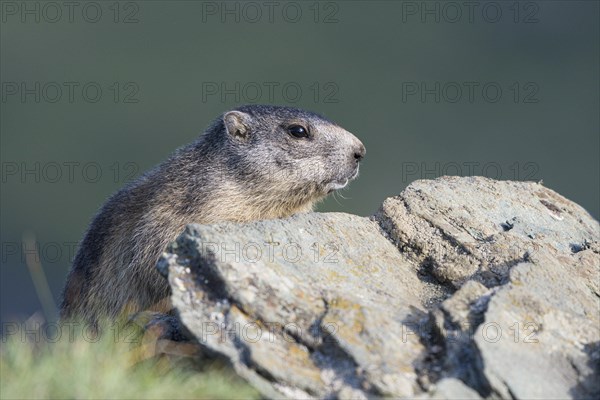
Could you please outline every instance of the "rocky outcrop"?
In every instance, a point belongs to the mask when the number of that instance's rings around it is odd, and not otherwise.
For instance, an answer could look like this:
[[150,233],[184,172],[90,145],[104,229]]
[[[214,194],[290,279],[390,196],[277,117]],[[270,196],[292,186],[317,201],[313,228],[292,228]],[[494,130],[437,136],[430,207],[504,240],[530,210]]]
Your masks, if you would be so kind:
[[599,397],[600,349],[600,226],[585,210],[540,184],[473,178],[444,177],[433,181],[416,181],[398,196],[387,199],[371,219],[340,213],[311,213],[284,219],[242,224],[190,225],[159,261],[158,269],[168,276],[179,317],[205,352],[228,360],[238,373],[268,397],[319,398],[419,397],[424,398],[582,398]]

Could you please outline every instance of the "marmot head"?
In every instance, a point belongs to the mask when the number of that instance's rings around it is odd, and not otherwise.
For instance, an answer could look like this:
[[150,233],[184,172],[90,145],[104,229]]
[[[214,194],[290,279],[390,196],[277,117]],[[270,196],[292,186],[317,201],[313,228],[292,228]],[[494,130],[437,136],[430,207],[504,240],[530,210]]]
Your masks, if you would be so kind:
[[226,146],[222,149],[228,154],[225,158],[229,164],[225,167],[234,170],[242,180],[251,193],[277,194],[292,206],[299,208],[310,202],[309,206],[332,191],[343,188],[358,175],[360,162],[365,155],[365,147],[356,137],[338,125],[317,114],[298,109],[287,107],[259,105],[247,105],[225,113],[217,120],[213,130],[226,137]]

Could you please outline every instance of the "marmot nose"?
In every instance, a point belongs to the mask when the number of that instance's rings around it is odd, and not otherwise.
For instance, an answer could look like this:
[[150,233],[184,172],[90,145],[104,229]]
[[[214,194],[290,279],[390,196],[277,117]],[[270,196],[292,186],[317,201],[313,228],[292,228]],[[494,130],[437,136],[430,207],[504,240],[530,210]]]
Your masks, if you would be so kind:
[[355,158],[357,162],[362,160],[364,157],[366,153],[366,149],[364,145],[362,143],[355,149],[354,154],[354,158]]

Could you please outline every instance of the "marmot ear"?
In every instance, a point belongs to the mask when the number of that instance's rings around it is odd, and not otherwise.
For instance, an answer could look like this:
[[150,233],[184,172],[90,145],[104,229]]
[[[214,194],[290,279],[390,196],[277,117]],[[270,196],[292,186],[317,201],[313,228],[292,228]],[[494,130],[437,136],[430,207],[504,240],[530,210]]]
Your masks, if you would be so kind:
[[250,132],[250,128],[251,116],[243,112],[237,111],[230,111],[225,113],[223,117],[224,124],[228,134],[232,135],[234,137],[243,139],[247,138]]

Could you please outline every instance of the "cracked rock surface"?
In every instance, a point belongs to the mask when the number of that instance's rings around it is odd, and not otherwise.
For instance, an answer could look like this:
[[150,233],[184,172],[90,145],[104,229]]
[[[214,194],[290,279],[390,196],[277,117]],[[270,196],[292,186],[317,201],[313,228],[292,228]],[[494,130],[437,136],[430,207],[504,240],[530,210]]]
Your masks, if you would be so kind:
[[228,360],[238,373],[269,398],[347,398],[406,397],[446,399],[463,398],[597,398],[600,394],[600,226],[584,209],[538,183],[445,177],[434,180],[416,181],[397,197],[386,199],[378,212],[369,218],[339,213],[310,213],[284,219],[241,224],[190,225],[162,256],[158,268],[168,276],[174,305],[183,324],[192,332],[203,351]]

